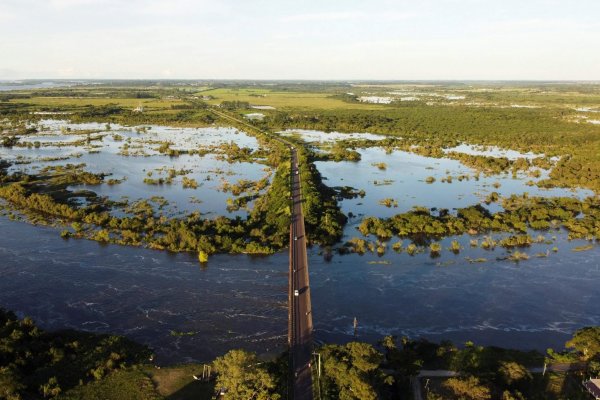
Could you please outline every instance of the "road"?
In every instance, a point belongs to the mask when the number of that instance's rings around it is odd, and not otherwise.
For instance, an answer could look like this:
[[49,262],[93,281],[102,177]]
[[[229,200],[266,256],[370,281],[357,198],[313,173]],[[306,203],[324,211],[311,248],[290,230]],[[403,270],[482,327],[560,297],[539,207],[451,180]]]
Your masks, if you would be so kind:
[[290,230],[290,322],[290,333],[289,337],[293,376],[293,400],[313,399],[312,378],[310,364],[312,349],[312,313],[308,269],[304,220],[302,208],[301,181],[301,175],[299,174],[297,153],[296,149],[292,149],[291,189],[292,199],[292,220]]
[[[287,146],[291,152],[291,199],[292,203],[291,214],[290,237],[289,286],[288,300],[289,310],[288,342],[290,353],[290,366],[291,398],[295,400],[313,400],[312,377],[310,365],[312,350],[312,312],[310,292],[304,220],[302,208],[301,177],[298,167],[298,155],[293,143],[285,139],[259,129],[222,111],[211,108],[211,111],[220,117],[237,123],[267,135]],[[294,295],[298,290],[298,296]]]

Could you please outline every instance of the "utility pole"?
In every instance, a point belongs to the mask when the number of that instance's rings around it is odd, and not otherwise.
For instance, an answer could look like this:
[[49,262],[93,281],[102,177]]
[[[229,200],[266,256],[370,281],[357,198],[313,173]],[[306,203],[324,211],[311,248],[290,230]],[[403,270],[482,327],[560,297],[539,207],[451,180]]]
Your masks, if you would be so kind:
[[319,353],[314,352],[311,354],[318,357],[317,365],[318,365],[317,369],[317,373],[318,385],[317,383],[318,389],[318,394],[319,400],[321,400],[321,390],[320,386],[321,370],[321,354]]

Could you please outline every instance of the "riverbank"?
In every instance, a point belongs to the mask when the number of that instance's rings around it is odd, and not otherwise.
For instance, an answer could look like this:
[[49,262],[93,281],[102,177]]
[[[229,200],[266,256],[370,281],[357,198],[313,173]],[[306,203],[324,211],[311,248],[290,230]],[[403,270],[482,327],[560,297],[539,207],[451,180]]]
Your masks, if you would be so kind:
[[[74,330],[49,332],[38,328],[34,320],[17,316],[0,308],[0,340],[4,345],[0,367],[1,394],[9,399],[31,398],[80,399],[211,399],[216,391],[224,389],[231,398],[238,398],[249,392],[271,399],[286,399],[288,370],[286,353],[266,358],[244,350],[232,350],[205,363],[197,364],[192,363],[163,367],[157,364],[151,349],[119,336],[93,334]],[[533,398],[580,398],[569,383],[579,374],[597,374],[600,370],[597,359],[600,355],[600,327],[578,330],[565,345],[567,349],[557,352],[549,350],[547,356],[535,351],[523,351],[481,346],[468,342],[459,348],[447,340],[439,343],[386,336],[373,345],[357,341],[342,345],[324,344],[316,347],[314,363],[315,388],[323,399],[347,398],[396,400],[412,391],[418,399],[422,391],[419,384],[426,380],[423,388],[429,398],[453,398],[463,393],[480,393],[478,399],[506,398],[510,396]],[[557,378],[567,383],[556,389]]]

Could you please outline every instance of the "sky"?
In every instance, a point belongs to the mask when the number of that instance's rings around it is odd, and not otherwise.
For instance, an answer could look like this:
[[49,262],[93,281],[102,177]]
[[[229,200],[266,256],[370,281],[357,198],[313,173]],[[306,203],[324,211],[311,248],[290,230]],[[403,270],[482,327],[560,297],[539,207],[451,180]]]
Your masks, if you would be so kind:
[[47,78],[92,79],[324,79],[349,80],[600,80],[600,0],[251,0],[0,0],[0,79],[43,79]]

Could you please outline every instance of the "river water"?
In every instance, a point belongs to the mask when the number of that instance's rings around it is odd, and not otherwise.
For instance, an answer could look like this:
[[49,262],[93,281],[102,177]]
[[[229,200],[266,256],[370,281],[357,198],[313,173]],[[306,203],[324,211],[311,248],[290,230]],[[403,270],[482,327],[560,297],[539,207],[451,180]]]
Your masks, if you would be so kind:
[[0,92],[5,91],[21,90],[44,89],[73,86],[81,83],[82,82],[68,81],[59,81],[35,82],[29,81],[25,82],[19,81],[8,81],[0,80]]
[[[281,350],[287,333],[287,253],[265,258],[253,258],[245,256],[218,255],[211,257],[208,268],[201,268],[196,257],[186,254],[177,254],[123,246],[103,245],[87,240],[62,240],[53,228],[38,227],[0,217],[0,305],[32,317],[43,327],[50,329],[72,328],[122,334],[149,345],[156,350],[158,362],[176,362],[211,359],[234,347],[244,347],[263,353]],[[173,335],[184,332],[194,334],[182,336]]]
[[[62,240],[53,228],[37,227],[21,222],[10,221],[3,217],[0,222],[0,305],[33,317],[42,327],[50,329],[72,328],[125,335],[153,347],[160,363],[209,360],[229,349],[243,347],[263,354],[281,351],[285,347],[287,323],[287,252],[260,258],[225,255],[213,256],[205,269],[192,256],[78,240]],[[600,262],[597,251],[575,253],[570,251],[571,243],[560,241],[558,253],[546,258],[535,258],[519,264],[495,260],[480,264],[468,264],[462,256],[444,252],[440,258],[432,259],[426,254],[411,256],[391,252],[380,258],[375,255],[354,255],[336,256],[328,263],[312,248],[309,253],[315,338],[320,342],[353,340],[352,320],[358,318],[358,340],[375,341],[388,334],[423,337],[435,340],[450,339],[460,343],[466,341],[525,349],[561,348],[572,332],[579,327],[600,324],[599,301]],[[471,257],[490,255],[483,250],[471,250]],[[390,264],[369,264],[383,259]],[[193,332],[181,337],[173,333]]]

